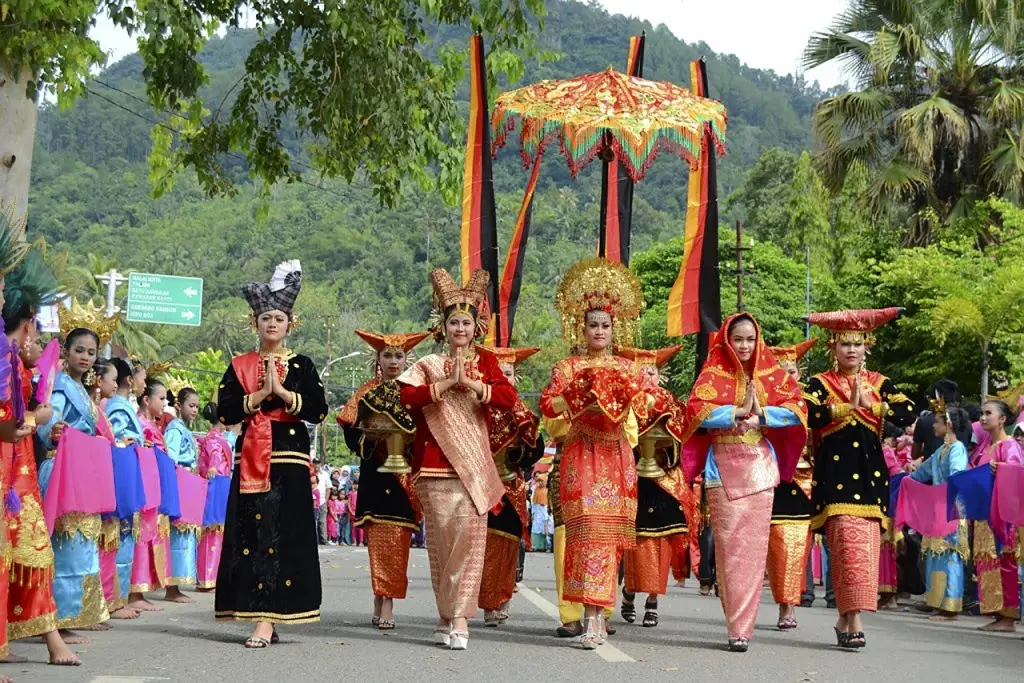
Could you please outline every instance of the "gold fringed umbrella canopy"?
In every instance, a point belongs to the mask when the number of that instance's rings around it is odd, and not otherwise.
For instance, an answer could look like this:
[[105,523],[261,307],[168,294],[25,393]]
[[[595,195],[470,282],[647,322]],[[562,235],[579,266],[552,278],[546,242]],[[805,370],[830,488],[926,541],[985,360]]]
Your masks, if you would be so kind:
[[632,180],[640,181],[663,147],[693,165],[700,159],[706,128],[719,156],[723,156],[727,116],[724,105],[715,100],[696,96],[685,88],[673,84],[632,77],[609,68],[605,71],[565,80],[545,80],[498,96],[492,115],[495,152],[505,144],[509,135],[518,125],[522,160],[529,168],[552,140],[558,140],[573,177],[600,152],[610,148],[625,166]]

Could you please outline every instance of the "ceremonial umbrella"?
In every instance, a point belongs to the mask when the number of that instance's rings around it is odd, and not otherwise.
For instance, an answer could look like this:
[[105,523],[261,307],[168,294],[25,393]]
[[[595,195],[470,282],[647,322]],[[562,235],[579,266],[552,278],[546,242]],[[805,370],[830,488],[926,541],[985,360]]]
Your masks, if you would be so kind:
[[609,68],[605,71],[564,80],[548,80],[501,94],[497,99],[492,115],[495,151],[504,145],[510,133],[519,127],[521,155],[527,168],[542,154],[546,145],[557,138],[573,177],[598,154],[610,149],[624,165],[633,181],[640,181],[663,147],[691,164],[699,163],[705,138],[709,139],[719,155],[725,155],[724,142],[727,117],[725,107],[718,101],[694,95],[688,90],[670,83],[653,81],[627,75]]

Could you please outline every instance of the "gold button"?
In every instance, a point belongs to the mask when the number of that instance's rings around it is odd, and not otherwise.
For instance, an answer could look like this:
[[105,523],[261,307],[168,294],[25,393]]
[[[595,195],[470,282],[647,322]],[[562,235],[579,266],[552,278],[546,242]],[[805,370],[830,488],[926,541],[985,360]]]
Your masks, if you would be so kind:
[[268,553],[272,555],[275,552],[273,548],[269,548],[268,551]]
[[822,506],[820,505],[822,504],[817,504],[816,507],[816,509],[820,510]]
[[654,511],[653,507],[649,507],[648,510],[649,513],[653,513]]
[[817,486],[818,484],[818,482],[812,480],[812,486]]
[[221,388],[225,388],[226,385],[224,384],[220,384],[219,387]]
[[871,481],[870,484],[873,488],[875,486],[875,482],[873,481]]
[[261,583],[259,583],[257,587],[259,591],[263,589],[263,584]]
[[852,445],[855,448],[859,448],[860,444],[858,443],[860,442],[854,441]]
[[293,367],[297,369],[300,367],[298,363],[293,363]]
[[680,511],[683,511],[683,506],[682,505],[678,506],[678,508]]
[[837,484],[837,490],[842,490],[843,488],[843,484],[839,483],[841,484]]
[[412,406],[408,404],[404,404],[406,405],[404,406],[406,410],[411,410],[412,408]]
[[833,456],[834,461],[838,461],[840,460],[840,456],[837,454]]
[[880,471],[876,470],[874,473],[875,478],[876,477],[880,477],[882,476]]
[[287,580],[286,579],[285,584],[289,588],[292,584],[291,580]]
[[250,553],[249,549],[245,548],[244,550],[243,548],[243,555],[248,556]]
[[860,500],[861,497],[860,494],[854,494],[853,498],[856,500]]
[[386,495],[390,495],[390,489],[385,489],[385,491]]
[[852,476],[852,477],[854,480],[858,480],[860,477],[858,473],[854,473]]
[[797,490],[793,489],[791,491],[791,495],[795,496],[797,492],[795,491]]
[[262,517],[260,513],[256,513],[255,515],[255,519],[258,521],[262,519]]
[[295,429],[289,429],[289,434],[291,435],[295,435],[296,433]]

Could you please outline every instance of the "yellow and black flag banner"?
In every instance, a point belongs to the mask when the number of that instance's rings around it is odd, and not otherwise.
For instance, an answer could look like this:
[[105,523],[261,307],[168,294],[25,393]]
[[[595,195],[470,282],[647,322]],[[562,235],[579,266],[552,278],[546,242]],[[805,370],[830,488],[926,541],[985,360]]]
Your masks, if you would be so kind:
[[482,269],[489,272],[488,300],[491,312],[497,311],[498,253],[496,215],[492,167],[490,120],[487,87],[487,76],[484,47],[481,35],[477,34],[470,38],[469,58],[470,84],[470,110],[464,172],[461,231],[461,275],[463,284],[467,283],[473,270]]
[[522,274],[532,215],[532,202],[537,183],[542,158],[542,154],[538,153],[524,196],[506,256],[499,291],[499,305],[497,311],[497,333],[495,337],[495,345],[508,348],[511,344],[511,337],[522,281]]
[[[721,326],[720,281],[718,251],[718,209],[716,155],[709,124],[706,125],[699,163],[691,165],[688,183],[688,196],[684,240],[684,251],[679,273],[670,294],[668,304],[668,336],[699,333],[697,349],[698,373],[706,355],[708,335]],[[691,63],[692,93],[701,97],[708,97],[707,65],[702,58]]]

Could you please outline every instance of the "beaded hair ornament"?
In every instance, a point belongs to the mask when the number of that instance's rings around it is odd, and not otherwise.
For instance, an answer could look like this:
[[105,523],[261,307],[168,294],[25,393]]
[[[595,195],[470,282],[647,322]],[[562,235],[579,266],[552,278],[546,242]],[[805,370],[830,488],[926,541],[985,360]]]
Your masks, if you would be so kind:
[[638,279],[622,264],[609,261],[603,258],[593,258],[578,262],[569,269],[557,290],[555,304],[561,318],[563,338],[574,348],[584,340],[583,333],[588,312],[603,311],[611,316],[613,324],[613,341],[628,345],[633,343],[637,322],[644,308],[643,294]]

